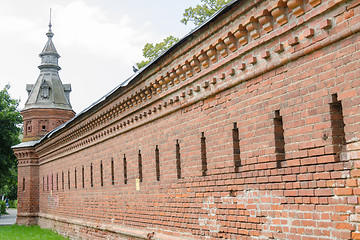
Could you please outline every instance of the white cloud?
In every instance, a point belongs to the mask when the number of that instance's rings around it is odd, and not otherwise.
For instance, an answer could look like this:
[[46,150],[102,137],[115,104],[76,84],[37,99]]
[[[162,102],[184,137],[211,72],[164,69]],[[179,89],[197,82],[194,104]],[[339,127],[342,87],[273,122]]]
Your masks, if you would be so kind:
[[34,25],[32,22],[28,21],[25,19],[18,18],[13,16],[8,16],[1,14],[0,17],[0,32],[3,34],[7,34],[20,31],[24,31],[32,28]]
[[54,31],[56,35],[56,42],[61,42],[62,45],[69,46],[76,48],[81,48],[89,53],[101,56],[118,57],[121,59],[137,59],[141,58],[141,49],[144,43],[152,37],[144,31],[146,29],[136,29],[131,26],[132,22],[128,15],[123,15],[115,22],[110,21],[106,11],[96,6],[90,6],[82,1],[76,1],[64,6],[58,5],[54,7],[55,16],[54,14],[55,21],[62,24],[54,24]]

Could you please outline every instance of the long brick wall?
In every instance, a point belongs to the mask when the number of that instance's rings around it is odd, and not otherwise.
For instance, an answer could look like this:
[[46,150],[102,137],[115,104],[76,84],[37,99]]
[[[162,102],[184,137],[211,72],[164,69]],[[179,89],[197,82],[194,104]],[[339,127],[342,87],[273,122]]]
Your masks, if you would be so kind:
[[[360,164],[360,96],[360,1],[290,0],[286,1],[238,1],[227,7],[224,11],[133,78],[128,85],[117,89],[96,105],[32,147],[14,148],[19,161],[19,224],[29,224],[35,222],[42,227],[51,228],[72,238],[97,239],[255,239],[360,239],[359,190]],[[28,193],[34,189],[40,193],[31,199]],[[36,173],[29,176],[30,169]]]

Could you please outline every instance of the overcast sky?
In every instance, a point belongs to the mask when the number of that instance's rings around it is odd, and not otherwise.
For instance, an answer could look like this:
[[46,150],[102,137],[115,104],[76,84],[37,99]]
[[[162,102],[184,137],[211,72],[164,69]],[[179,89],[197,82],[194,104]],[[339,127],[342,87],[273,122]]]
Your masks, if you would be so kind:
[[34,84],[39,74],[40,59],[38,55],[46,44],[49,19],[49,9],[52,8],[52,29],[54,33],[53,41],[58,52],[61,56],[59,63],[61,68],[60,77],[63,83],[72,83],[71,103],[75,112],[80,112],[132,75],[132,65],[142,60],[142,48],[148,42],[156,43],[170,35],[181,38],[195,26],[180,23],[185,8],[199,4],[200,0],[87,0],[0,0],[0,88],[9,83],[11,85],[10,92],[12,98],[20,99],[20,109],[22,109],[27,99],[26,84]]

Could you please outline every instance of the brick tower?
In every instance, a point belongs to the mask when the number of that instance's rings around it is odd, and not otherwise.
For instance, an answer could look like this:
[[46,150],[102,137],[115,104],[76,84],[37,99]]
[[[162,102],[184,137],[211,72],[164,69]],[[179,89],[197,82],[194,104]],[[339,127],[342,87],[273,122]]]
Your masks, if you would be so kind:
[[20,112],[23,116],[24,134],[23,142],[13,147],[14,152],[18,160],[18,201],[17,224],[21,224],[30,225],[37,224],[39,211],[39,158],[36,152],[35,146],[44,135],[55,128],[72,118],[75,114],[70,104],[69,95],[71,88],[71,84],[62,84],[58,72],[61,68],[57,65],[59,56],[52,41],[53,34],[51,28],[51,21],[47,34],[48,40],[43,50],[40,54],[41,59],[40,74],[35,84],[29,84],[25,87],[28,92],[28,99],[23,110]]
[[51,28],[52,26],[50,21],[49,26],[49,30],[47,33],[48,40],[44,48],[40,54],[41,62],[39,67],[40,71],[40,74],[35,84],[29,84],[25,87],[28,93],[28,98],[24,108],[21,112],[23,116],[24,135],[23,142],[38,140],[47,133],[70,119],[75,115],[70,104],[69,95],[71,91],[71,84],[62,84],[58,71],[61,69],[58,65],[58,59],[60,56],[57,52],[52,40],[53,35]]

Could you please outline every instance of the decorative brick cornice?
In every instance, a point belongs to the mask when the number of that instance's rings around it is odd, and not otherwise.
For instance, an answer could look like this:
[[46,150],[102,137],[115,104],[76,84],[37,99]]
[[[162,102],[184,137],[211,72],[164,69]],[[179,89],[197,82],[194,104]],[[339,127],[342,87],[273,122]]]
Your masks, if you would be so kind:
[[18,161],[18,165],[19,167],[24,166],[34,165],[38,165],[39,162],[37,154],[34,147],[25,147],[27,148],[22,148],[14,149],[14,153]]
[[[216,90],[212,86],[224,84],[224,80],[235,75],[263,71],[268,63],[272,61],[273,56],[279,59],[280,55],[293,54],[308,46],[305,42],[314,39],[312,44],[316,43],[316,35],[333,27],[331,19],[320,23],[311,23],[311,19],[335,6],[340,2],[325,1],[283,1],[279,0],[272,5],[268,4],[266,9],[260,7],[246,20],[235,19],[233,24],[225,27],[230,30],[212,42],[207,41],[208,45],[180,63],[176,62],[176,66],[161,70],[159,74],[148,79],[138,88],[134,88],[113,101],[99,114],[91,116],[71,129],[67,129],[66,137],[54,137],[38,148],[43,153],[50,151],[51,142],[56,141],[58,148],[56,155],[67,152],[88,144],[99,141],[105,137],[127,131],[129,126],[144,124],[145,119],[153,119],[156,114],[174,111],[192,98],[200,98],[203,90],[212,91]],[[274,38],[280,37],[289,39],[285,43],[281,42],[273,47],[267,49],[266,44]],[[307,22],[299,20],[299,25],[286,26],[288,18],[305,18]],[[238,59],[238,66],[228,68],[225,63]],[[214,69],[225,68],[219,76],[213,76]],[[322,8],[317,9],[316,14],[311,12],[312,8],[320,7],[321,3],[327,5]],[[265,46],[266,50],[259,50],[259,46]],[[285,64],[287,56],[280,61]],[[300,33],[300,26],[306,30]],[[301,35],[305,37],[300,40]],[[51,153],[47,158],[51,158]],[[210,92],[206,94],[215,94]],[[232,28],[235,23],[236,27]]]

